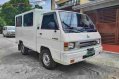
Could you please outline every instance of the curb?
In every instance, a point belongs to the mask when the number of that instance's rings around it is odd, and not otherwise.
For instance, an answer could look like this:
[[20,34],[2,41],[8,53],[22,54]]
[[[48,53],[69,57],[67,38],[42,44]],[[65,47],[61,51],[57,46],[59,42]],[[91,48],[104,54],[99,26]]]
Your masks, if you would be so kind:
[[119,55],[119,52],[118,52],[106,51],[105,50],[102,52],[106,53],[115,54]]

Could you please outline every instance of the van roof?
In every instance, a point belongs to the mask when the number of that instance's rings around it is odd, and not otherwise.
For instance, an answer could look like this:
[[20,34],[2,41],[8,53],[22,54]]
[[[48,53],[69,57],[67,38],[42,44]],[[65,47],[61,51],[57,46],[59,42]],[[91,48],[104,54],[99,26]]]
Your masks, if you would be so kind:
[[[49,10],[51,11],[40,9],[33,9],[29,11],[26,11],[26,12],[16,15],[17,16],[18,16],[32,12],[37,11],[42,11],[44,13],[53,12],[60,11],[73,12],[73,11],[60,10]],[[80,14],[82,14],[81,12]],[[77,13],[77,12],[76,11],[76,13]]]

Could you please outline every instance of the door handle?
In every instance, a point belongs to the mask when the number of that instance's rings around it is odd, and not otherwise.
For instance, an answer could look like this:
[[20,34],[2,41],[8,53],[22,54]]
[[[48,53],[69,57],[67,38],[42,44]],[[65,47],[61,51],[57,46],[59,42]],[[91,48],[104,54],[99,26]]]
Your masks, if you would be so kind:
[[58,38],[57,38],[53,38],[51,39],[58,40]]
[[38,33],[41,35],[42,35],[42,33]]

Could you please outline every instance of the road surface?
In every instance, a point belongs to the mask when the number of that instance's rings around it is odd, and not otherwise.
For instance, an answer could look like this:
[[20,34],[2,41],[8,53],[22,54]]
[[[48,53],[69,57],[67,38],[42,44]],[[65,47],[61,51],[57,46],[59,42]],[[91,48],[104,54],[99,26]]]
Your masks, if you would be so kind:
[[58,67],[54,70],[48,70],[43,67],[42,66],[38,59],[38,54],[34,52],[31,51],[30,54],[25,56],[20,53],[17,49],[17,45],[15,43],[15,38],[6,38],[1,35],[0,36],[0,79],[119,79],[119,55],[117,54],[111,54],[102,52],[101,54],[95,57],[88,59],[85,61],[75,64],[68,66],[58,65]]

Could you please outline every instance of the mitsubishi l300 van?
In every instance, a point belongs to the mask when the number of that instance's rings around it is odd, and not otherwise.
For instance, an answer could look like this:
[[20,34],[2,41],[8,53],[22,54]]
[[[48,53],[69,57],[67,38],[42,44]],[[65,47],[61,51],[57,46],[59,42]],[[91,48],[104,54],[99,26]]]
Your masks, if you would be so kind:
[[98,55],[102,50],[101,41],[101,37],[94,24],[90,18],[85,14],[77,13],[77,12],[58,10],[50,11],[46,11],[38,9],[33,9],[33,10],[17,15],[16,15],[15,19],[16,17],[15,23],[16,21],[16,40],[18,44],[18,50],[20,50],[23,55],[29,54],[28,53],[28,51],[29,49],[37,52],[40,53],[39,56],[39,61],[40,59],[42,63],[45,68],[49,69],[53,69],[57,64],[58,63],[65,65],[68,65],[80,62],[91,57]]

